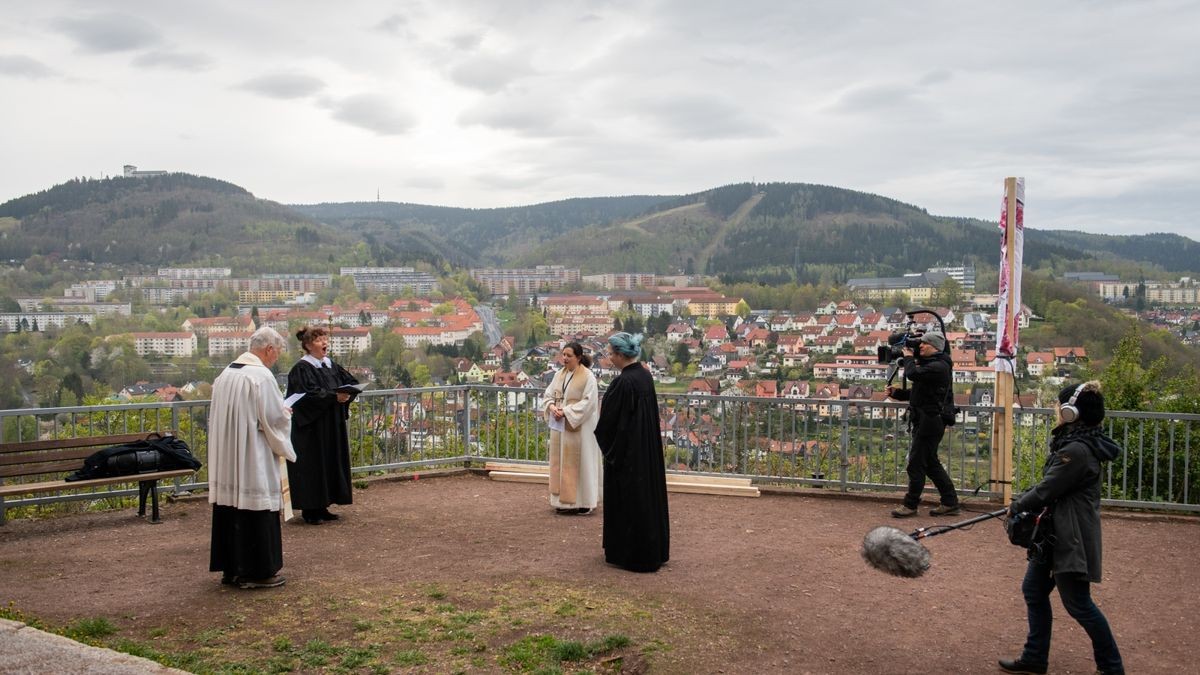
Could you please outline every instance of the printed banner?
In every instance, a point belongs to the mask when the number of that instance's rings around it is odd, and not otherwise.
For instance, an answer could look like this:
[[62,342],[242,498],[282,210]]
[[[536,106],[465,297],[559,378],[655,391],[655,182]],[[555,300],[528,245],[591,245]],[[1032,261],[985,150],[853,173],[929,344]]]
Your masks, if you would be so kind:
[[[1013,359],[1019,345],[1018,336],[1018,321],[1022,307],[1021,294],[1024,212],[1024,178],[1019,176],[1016,180],[1016,218],[1013,239],[1010,243],[1007,239],[1007,194],[1003,197],[1000,221],[1001,241],[1001,251],[999,275],[998,316],[995,368],[997,372],[1010,372],[1016,375]],[[1009,297],[1011,293],[1015,317],[1011,321],[1008,314]],[[1009,277],[1009,256],[1013,257],[1012,278]]]

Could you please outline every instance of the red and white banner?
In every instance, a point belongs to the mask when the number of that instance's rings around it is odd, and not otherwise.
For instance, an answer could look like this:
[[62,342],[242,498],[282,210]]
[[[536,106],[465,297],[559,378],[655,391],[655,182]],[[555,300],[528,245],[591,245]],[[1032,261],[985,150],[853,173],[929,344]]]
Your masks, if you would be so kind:
[[[1008,194],[1003,199],[1000,221],[1001,239],[1001,253],[999,273],[998,316],[995,369],[999,372],[1015,372],[1013,359],[1018,347],[1018,320],[1022,309],[1021,294],[1024,213],[1024,177],[1017,177],[1016,182],[1015,226],[1012,242],[1008,241],[1007,233],[1008,207]],[[1010,319],[1008,312],[1010,293],[1014,316]],[[1009,256],[1012,256],[1012,271],[1010,279]]]

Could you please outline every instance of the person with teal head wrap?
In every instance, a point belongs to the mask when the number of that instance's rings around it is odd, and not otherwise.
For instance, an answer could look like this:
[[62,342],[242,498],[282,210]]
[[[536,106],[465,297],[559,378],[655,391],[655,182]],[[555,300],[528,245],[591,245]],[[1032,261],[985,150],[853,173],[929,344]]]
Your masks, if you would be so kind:
[[651,373],[638,361],[643,336],[619,332],[608,338],[610,361],[622,371],[609,385],[603,397],[595,434],[604,458],[604,500],[603,545],[606,562],[634,572],[655,572],[669,559],[669,527],[664,458],[657,398]]
[[643,338],[643,334],[632,335],[626,332],[616,332],[607,339],[613,349],[621,353],[622,355],[636,359],[640,356]]

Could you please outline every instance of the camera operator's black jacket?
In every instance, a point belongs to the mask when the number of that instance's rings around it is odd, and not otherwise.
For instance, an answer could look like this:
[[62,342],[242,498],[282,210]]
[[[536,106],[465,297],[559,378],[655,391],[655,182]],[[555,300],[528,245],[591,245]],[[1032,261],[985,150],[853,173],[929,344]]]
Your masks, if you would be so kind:
[[940,413],[948,391],[952,384],[952,361],[949,355],[939,351],[936,355],[927,358],[916,356],[905,356],[901,363],[905,379],[913,381],[912,389],[896,389],[891,398],[902,401],[907,400],[910,408],[919,411],[923,414],[940,420]]

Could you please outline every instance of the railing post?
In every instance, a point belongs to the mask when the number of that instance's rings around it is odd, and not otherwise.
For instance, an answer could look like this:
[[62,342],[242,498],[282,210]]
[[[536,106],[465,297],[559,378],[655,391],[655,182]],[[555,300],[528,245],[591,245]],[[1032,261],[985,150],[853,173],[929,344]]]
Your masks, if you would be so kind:
[[463,408],[465,417],[464,430],[464,443],[465,453],[468,458],[465,463],[468,467],[471,463],[472,451],[471,434],[472,430],[471,411],[471,386],[467,384],[464,390],[464,395],[465,399]]
[[[171,422],[170,425],[172,433],[177,434],[181,434],[179,416],[179,406],[171,402],[170,413]],[[182,477],[175,477],[172,481],[172,487],[171,496],[178,495],[182,481]]]
[[841,424],[840,447],[840,460],[839,475],[840,487],[842,492],[847,492],[847,485],[848,479],[850,432],[849,408],[850,406],[848,402],[841,402]]

